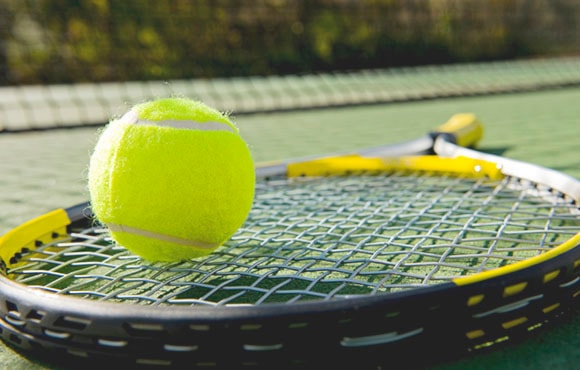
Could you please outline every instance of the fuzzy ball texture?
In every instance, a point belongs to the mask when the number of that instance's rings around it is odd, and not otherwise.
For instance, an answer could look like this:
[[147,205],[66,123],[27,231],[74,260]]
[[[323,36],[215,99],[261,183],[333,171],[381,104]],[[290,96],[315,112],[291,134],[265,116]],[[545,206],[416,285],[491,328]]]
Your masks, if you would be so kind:
[[179,98],[169,98],[138,104],[122,117],[111,122],[101,134],[90,160],[88,183],[93,211],[97,219],[109,228],[114,240],[134,253],[150,261],[178,261],[207,255],[227,241],[243,224],[252,206],[255,182],[254,166],[249,149],[228,117],[200,102]]

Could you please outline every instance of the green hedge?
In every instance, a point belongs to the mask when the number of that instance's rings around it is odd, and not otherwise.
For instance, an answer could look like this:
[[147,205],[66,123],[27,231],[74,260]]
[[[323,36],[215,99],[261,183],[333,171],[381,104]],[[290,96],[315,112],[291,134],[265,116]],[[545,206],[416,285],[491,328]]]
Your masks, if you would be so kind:
[[580,50],[577,21],[580,15],[580,6],[574,0],[548,0],[531,2],[526,0],[259,0],[252,1],[232,0],[4,0],[0,6],[0,84],[55,83],[214,77],[302,73],[397,66],[501,59],[559,52],[571,52]]

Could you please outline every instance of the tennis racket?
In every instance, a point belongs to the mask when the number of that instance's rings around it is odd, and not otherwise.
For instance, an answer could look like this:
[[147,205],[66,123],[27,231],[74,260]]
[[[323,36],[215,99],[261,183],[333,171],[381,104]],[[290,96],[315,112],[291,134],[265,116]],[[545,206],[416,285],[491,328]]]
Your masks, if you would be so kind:
[[111,241],[106,229],[94,220],[88,203],[49,212],[10,231],[0,239],[0,332],[3,339],[17,348],[60,358],[149,366],[271,366],[378,363],[427,359],[445,352],[470,353],[525,336],[559,318],[577,304],[580,293],[580,181],[556,171],[468,149],[482,137],[482,125],[472,114],[458,114],[428,135],[409,142],[367,149],[354,153],[259,165],[255,202],[248,219],[232,239],[208,257],[177,263],[147,263]]

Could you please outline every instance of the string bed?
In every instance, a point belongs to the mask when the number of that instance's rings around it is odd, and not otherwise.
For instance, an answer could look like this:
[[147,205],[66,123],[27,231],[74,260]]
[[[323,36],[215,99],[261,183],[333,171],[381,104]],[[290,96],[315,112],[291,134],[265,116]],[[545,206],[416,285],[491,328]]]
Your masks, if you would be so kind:
[[535,184],[508,177],[501,180],[477,179],[414,173],[366,173],[353,176],[289,179],[281,177],[259,180],[254,206],[245,224],[229,242],[208,257],[179,263],[148,263],[112,242],[105,228],[92,221],[55,242],[40,246],[33,252],[23,254],[20,263],[7,272],[13,280],[56,293],[90,299],[156,305],[247,305],[314,300],[345,299],[352,296],[381,294],[423,287],[503,266],[543,253],[574,235],[578,226],[578,208],[566,197]]

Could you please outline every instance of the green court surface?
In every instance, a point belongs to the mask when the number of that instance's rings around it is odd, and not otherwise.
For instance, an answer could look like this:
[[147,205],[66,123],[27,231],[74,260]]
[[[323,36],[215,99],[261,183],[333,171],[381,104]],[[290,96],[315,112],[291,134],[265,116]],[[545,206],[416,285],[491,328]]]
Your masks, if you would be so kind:
[[[485,125],[485,136],[479,147],[481,150],[550,167],[580,178],[580,156],[578,152],[580,128],[580,88],[569,87],[539,91],[393,103],[267,113],[233,115],[243,135],[250,145],[256,162],[260,162],[332,152],[341,152],[414,138],[459,112],[474,112]],[[69,206],[88,199],[85,179],[90,151],[97,137],[98,129],[93,127],[0,135],[0,233],[53,208]],[[539,331],[523,342],[497,346],[491,351],[436,364],[431,369],[577,369],[580,363],[580,308],[575,313],[556,325]],[[57,367],[2,345],[0,349],[0,369],[52,369]],[[398,364],[389,364],[388,359],[382,359],[386,368],[406,368]],[[418,348],[414,356],[422,356]]]

